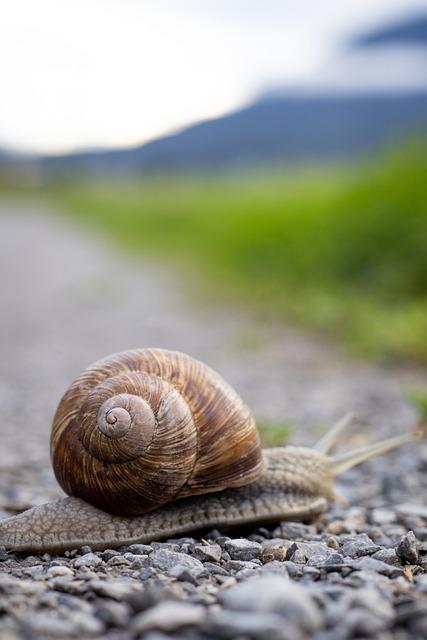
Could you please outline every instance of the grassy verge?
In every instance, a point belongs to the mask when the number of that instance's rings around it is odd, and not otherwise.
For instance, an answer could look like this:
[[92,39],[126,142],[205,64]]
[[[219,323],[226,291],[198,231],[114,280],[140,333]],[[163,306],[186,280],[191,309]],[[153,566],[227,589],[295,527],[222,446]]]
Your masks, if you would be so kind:
[[427,362],[427,155],[425,145],[413,145],[358,167],[319,171],[277,171],[272,174],[235,177],[149,179],[133,183],[94,184],[72,183],[52,188],[49,194],[71,215],[105,234],[113,241],[134,254],[151,254],[161,259],[179,263],[196,277],[206,295],[251,305],[261,313],[270,314],[325,332],[359,353],[382,359],[403,359]]

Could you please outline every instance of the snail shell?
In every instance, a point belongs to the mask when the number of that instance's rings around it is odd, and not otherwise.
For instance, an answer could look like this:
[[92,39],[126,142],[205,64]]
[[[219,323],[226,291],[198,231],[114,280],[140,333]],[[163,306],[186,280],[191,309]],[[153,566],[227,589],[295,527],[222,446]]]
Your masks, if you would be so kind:
[[134,515],[148,512],[172,499],[246,485],[261,476],[266,466],[253,416],[236,392],[211,368],[185,354],[161,349],[141,349],[118,353],[96,362],[76,378],[61,400],[54,418],[51,437],[51,458],[57,480],[67,494],[81,498],[104,510],[124,515]]

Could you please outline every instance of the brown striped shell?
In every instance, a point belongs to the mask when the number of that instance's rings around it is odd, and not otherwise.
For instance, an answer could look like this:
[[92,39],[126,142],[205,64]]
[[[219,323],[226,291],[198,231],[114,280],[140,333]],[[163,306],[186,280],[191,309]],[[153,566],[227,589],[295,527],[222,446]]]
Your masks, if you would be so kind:
[[96,362],[76,378],[61,400],[54,418],[51,437],[51,454],[54,471],[58,481],[67,494],[80,497],[104,510],[125,515],[135,515],[150,511],[175,498],[221,490],[225,488],[242,486],[256,480],[263,472],[266,466],[253,416],[236,392],[211,368],[185,354],[161,349],[141,349],[118,353]]

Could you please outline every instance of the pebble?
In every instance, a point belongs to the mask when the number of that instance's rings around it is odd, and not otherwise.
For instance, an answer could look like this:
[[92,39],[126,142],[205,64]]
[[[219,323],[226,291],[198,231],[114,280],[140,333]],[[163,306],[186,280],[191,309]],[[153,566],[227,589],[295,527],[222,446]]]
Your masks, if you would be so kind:
[[309,588],[301,586],[282,577],[275,575],[258,577],[236,585],[220,594],[219,599],[226,609],[237,611],[267,612],[280,614],[294,625],[306,631],[313,632],[321,626],[322,618],[320,611]]
[[172,551],[165,549],[158,549],[152,553],[151,557],[150,557],[153,567],[166,572],[173,576],[174,567],[179,567],[180,572],[184,567],[195,579],[207,573],[205,568],[201,561],[196,558],[183,553]]
[[94,553],[90,552],[80,556],[74,560],[74,566],[77,570],[83,567],[96,567],[102,564],[102,559]]
[[374,559],[393,565],[398,565],[400,561],[394,548],[385,548],[378,551],[371,556]]
[[143,633],[148,630],[155,629],[168,632],[173,632],[182,628],[201,624],[205,616],[205,610],[202,606],[181,602],[163,602],[137,615],[132,622],[131,628],[134,633]]
[[382,562],[373,558],[365,556],[354,561],[352,565],[355,569],[359,570],[375,572],[381,575],[387,576],[391,578],[395,578],[404,575],[404,572],[402,568],[391,565],[385,562]]
[[412,564],[417,564],[419,557],[419,543],[414,534],[413,531],[409,531],[406,535],[402,536],[402,537],[396,547],[396,554],[405,562]]
[[274,613],[240,612],[219,610],[209,614],[205,624],[205,630],[216,638],[223,638],[231,640],[239,638],[244,639],[249,638],[253,640],[298,640],[302,639],[301,634],[287,621],[285,627],[283,619],[279,614]]
[[135,591],[141,588],[139,584],[134,582],[118,579],[114,580],[93,580],[88,583],[88,589],[92,590],[98,595],[120,601],[128,599]]
[[151,545],[141,544],[133,544],[128,547],[127,546],[127,551],[135,555],[146,555],[150,554],[153,550],[153,548]]
[[195,545],[193,551],[194,556],[203,562],[220,562],[221,558],[222,550],[220,544],[208,544],[206,545]]
[[342,552],[345,556],[349,556],[353,558],[372,554],[380,550],[380,546],[373,542],[366,533],[363,533],[352,536],[347,536],[342,545]]
[[47,569],[46,576],[50,578],[62,576],[62,577],[67,576],[73,577],[74,573],[72,569],[66,566],[53,566]]
[[261,544],[247,539],[240,538],[236,539],[232,539],[225,542],[225,549],[233,560],[249,561],[260,557],[262,550]]
[[96,604],[96,613],[97,617],[110,627],[117,627],[122,628],[127,626],[131,617],[131,608],[127,603],[104,599],[98,601]]

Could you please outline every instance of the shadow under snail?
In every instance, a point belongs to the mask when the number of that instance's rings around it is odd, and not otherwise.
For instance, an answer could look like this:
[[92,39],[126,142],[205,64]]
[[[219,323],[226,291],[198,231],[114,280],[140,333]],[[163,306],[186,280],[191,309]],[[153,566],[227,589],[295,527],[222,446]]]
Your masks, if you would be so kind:
[[0,546],[20,551],[58,552],[89,545],[95,550],[172,537],[208,527],[234,526],[291,520],[309,520],[325,511],[329,500],[336,498],[333,488],[334,477],[366,459],[423,436],[419,433],[398,436],[337,457],[328,455],[340,434],[351,421],[349,415],[340,421],[312,448],[289,446],[261,449],[259,436],[252,413],[233,389],[211,368],[185,354],[161,349],[141,349],[118,353],[96,362],[76,378],[61,400],[54,418],[51,437],[51,459],[56,478],[69,497],[35,507],[19,515],[0,521]]

